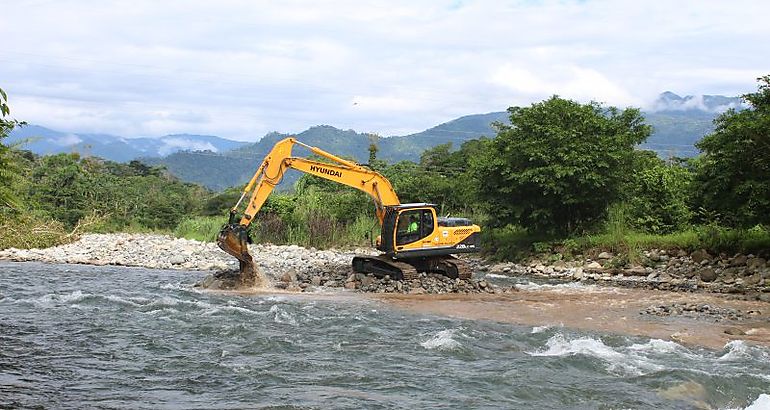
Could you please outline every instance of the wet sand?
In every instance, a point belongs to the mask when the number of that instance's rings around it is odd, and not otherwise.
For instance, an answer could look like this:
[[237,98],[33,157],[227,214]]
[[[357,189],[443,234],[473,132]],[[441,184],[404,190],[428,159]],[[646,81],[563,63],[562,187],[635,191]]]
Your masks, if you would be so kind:
[[[562,326],[573,329],[650,337],[665,340],[672,340],[681,344],[720,349],[731,340],[740,340],[759,345],[770,346],[770,302],[733,300],[721,295],[692,293],[679,293],[649,290],[596,287],[589,289],[547,289],[523,290],[515,293],[500,295],[423,295],[377,294],[369,296],[406,310],[424,314],[432,314],[464,319],[487,320],[532,326]],[[713,317],[657,316],[639,314],[648,307],[671,303],[704,303],[714,307],[730,308],[744,311],[757,310],[761,313],[746,320],[723,320],[716,322]],[[731,335],[724,332],[729,329],[742,331],[746,335]]]

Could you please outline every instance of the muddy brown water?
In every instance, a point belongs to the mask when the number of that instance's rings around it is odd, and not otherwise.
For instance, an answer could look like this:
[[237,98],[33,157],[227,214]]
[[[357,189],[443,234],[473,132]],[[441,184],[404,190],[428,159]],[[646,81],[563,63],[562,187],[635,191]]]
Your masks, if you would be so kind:
[[[489,320],[521,325],[540,326],[563,326],[580,330],[607,332],[669,340],[684,344],[719,349],[732,340],[742,340],[764,346],[770,346],[770,303],[755,301],[736,300],[725,296],[701,293],[685,293],[592,286],[574,287],[540,286],[536,289],[501,295],[376,295],[375,297],[403,309],[424,314],[434,314],[457,318],[477,320]],[[651,306],[665,305],[674,303],[707,304],[712,307],[736,309],[745,312],[759,312],[744,320],[725,320],[706,315],[676,315],[664,317],[640,314]],[[725,332],[735,333],[737,328],[745,335],[732,335]]]

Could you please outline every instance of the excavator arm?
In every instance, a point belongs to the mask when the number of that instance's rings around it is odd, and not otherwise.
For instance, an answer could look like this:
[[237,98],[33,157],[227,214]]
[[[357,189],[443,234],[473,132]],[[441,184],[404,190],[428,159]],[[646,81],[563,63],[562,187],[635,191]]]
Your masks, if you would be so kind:
[[[240,270],[242,275],[246,272],[253,272],[253,262],[247,248],[248,238],[247,229],[275,187],[282,179],[287,169],[293,169],[358,189],[366,193],[373,199],[378,220],[382,224],[385,214],[385,207],[399,205],[399,200],[389,181],[377,172],[314,147],[302,143],[292,138],[287,138],[275,144],[244,189],[240,198],[230,212],[230,220],[220,231],[217,242],[220,248],[238,259],[241,264]],[[295,145],[299,145],[332,162],[328,163],[292,156],[292,150]],[[237,217],[239,208],[248,195],[249,200],[241,217]]]
[[[242,193],[241,201],[251,192],[250,200],[240,221],[241,225],[248,226],[255,215],[260,209],[277,184],[281,181],[287,169],[293,169],[358,189],[368,194],[374,200],[377,216],[381,224],[384,216],[384,206],[400,204],[398,198],[389,181],[382,175],[372,170],[330,154],[318,148],[306,145],[292,138],[287,138],[277,143],[265,159]],[[333,163],[325,163],[304,158],[292,157],[292,149],[294,145],[299,145],[322,157],[329,159]],[[241,200],[232,209],[237,212]]]

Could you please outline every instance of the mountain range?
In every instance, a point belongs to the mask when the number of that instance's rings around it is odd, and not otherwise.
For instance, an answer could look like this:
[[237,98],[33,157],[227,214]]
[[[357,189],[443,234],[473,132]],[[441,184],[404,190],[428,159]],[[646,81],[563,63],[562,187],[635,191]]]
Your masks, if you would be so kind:
[[23,127],[15,128],[10,134],[7,142],[11,144],[19,143],[23,149],[42,155],[77,152],[85,156],[90,155],[120,162],[124,162],[143,157],[163,157],[179,151],[198,151],[225,152],[239,147],[248,143],[229,140],[215,136],[182,134],[168,135],[158,138],[143,137],[135,138],[128,138],[106,134],[78,133],[69,133],[58,131],[35,125],[27,125]]
[[[62,152],[78,152],[84,155],[93,155],[120,162],[139,159],[151,165],[164,165],[173,174],[186,181],[199,183],[215,190],[241,184],[249,179],[263,158],[276,142],[291,135],[272,132],[255,143],[244,143],[213,136],[181,134],[164,136],[159,138],[127,138],[104,134],[63,133],[38,126],[30,125],[13,131],[9,139],[10,143],[28,140],[21,146],[38,154],[52,154]],[[699,153],[693,145],[712,130],[714,117],[727,110],[744,108],[740,98],[715,95],[682,96],[666,91],[643,113],[648,124],[653,125],[653,133],[641,148],[654,150],[663,157],[679,156],[688,157]],[[427,149],[450,141],[457,148],[465,141],[483,136],[495,136],[494,122],[508,122],[507,111],[464,116],[411,135],[378,138],[378,158],[391,162],[405,160],[418,161],[421,153]],[[354,158],[364,163],[368,158],[368,147],[372,140],[370,135],[350,130],[343,130],[327,125],[319,125],[294,135],[299,141],[321,148],[337,155]],[[296,180],[295,176],[287,176],[288,180]]]

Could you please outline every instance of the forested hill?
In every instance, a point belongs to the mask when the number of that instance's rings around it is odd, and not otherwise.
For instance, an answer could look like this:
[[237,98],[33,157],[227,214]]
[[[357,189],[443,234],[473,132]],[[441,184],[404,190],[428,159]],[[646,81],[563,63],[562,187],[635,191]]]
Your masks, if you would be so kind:
[[[152,165],[164,165],[173,174],[185,181],[198,183],[217,190],[244,183],[251,177],[264,157],[277,142],[291,135],[273,132],[267,135],[257,142],[224,153],[180,151],[164,158],[143,158],[142,161]],[[412,135],[381,138],[377,139],[378,152],[376,158],[393,163],[405,160],[418,162],[422,153],[427,149],[450,142],[457,148],[465,141],[483,136],[493,137],[495,132],[490,124],[497,121],[503,121],[508,117],[506,112],[496,112],[462,117]],[[368,149],[372,140],[371,136],[351,130],[343,130],[327,125],[319,125],[293,136],[303,143],[318,147],[336,155],[354,159],[363,163],[368,160]],[[291,172],[286,177],[285,187],[295,180],[297,175]],[[311,153],[297,146],[295,154],[304,156]]]
[[643,113],[647,123],[653,126],[653,134],[641,147],[655,151],[661,156],[666,157],[676,156],[683,157],[695,156],[698,152],[694,145],[705,135],[713,131],[713,121],[716,116],[730,109],[744,109],[740,97],[727,97],[718,95],[682,96],[667,91],[661,94],[653,104]]
[[206,150],[218,152],[227,151],[241,146],[246,143],[208,135],[176,134],[153,138],[148,137],[126,138],[114,135],[99,133],[72,133],[59,131],[36,125],[31,124],[23,127],[17,127],[9,134],[8,143],[13,144],[21,144],[22,148],[39,155],[50,155],[62,153],[77,153],[82,156],[95,156],[112,161],[127,162],[142,157],[160,157],[184,150],[197,151]]
[[[698,154],[694,144],[713,130],[712,120],[720,113],[730,108],[740,108],[740,99],[718,96],[681,97],[673,93],[668,92],[662,94],[644,116],[654,130],[652,135],[641,147],[655,151],[662,157],[689,157]],[[161,159],[144,159],[152,165],[165,165],[170,172],[186,181],[197,182],[213,189],[220,189],[244,183],[254,172],[262,159],[277,141],[288,136],[288,134],[270,133],[256,143],[243,146],[234,150],[218,154],[211,152],[178,152]],[[483,136],[493,137],[496,133],[490,124],[497,122],[507,122],[508,112],[494,112],[492,113],[464,116],[415,134],[378,139],[378,158],[392,163],[404,160],[419,161],[420,154],[427,149],[450,142],[457,148],[465,141]],[[368,147],[371,140],[368,135],[350,130],[342,130],[326,125],[313,127],[296,135],[297,139],[307,144],[319,147],[337,155],[354,158],[360,162],[368,161]],[[286,178],[291,181],[297,177],[290,175]]]
[[[39,154],[62,152],[79,152],[83,155],[93,155],[117,161],[126,161],[139,157],[149,165],[165,165],[170,172],[184,181],[198,183],[217,190],[244,183],[254,172],[262,159],[275,143],[290,134],[269,133],[256,143],[246,144],[211,136],[173,135],[157,139],[145,138],[130,139],[100,134],[69,134],[34,126],[15,129],[9,140],[13,142],[29,137],[37,138],[23,146]],[[653,126],[653,134],[641,147],[655,151],[662,157],[678,156],[687,157],[698,154],[694,144],[713,130],[712,120],[720,113],[731,108],[742,108],[738,97],[710,96],[681,96],[665,91],[644,113],[647,122]],[[464,116],[411,135],[381,138],[377,140],[379,159],[393,163],[404,160],[418,161],[422,152],[438,145],[451,142],[456,150],[465,141],[483,136],[493,137],[496,133],[491,124],[495,122],[508,122],[508,112],[489,113]],[[372,140],[371,136],[351,130],[343,130],[327,125],[318,125],[295,135],[301,141],[344,157],[354,158],[360,162],[368,161],[368,148]],[[297,154],[304,155],[298,148]]]
[[[405,136],[397,136],[377,139],[378,152],[377,157],[388,162],[396,162],[404,160],[418,161],[422,152],[437,145],[451,142],[456,149],[465,141],[483,136],[493,137],[495,132],[490,124],[497,121],[506,121],[507,112],[496,112],[487,114],[469,115],[444,123],[421,132]],[[329,125],[319,125],[295,135],[298,140],[309,145],[319,147],[337,155],[355,158],[359,161],[365,162],[368,157],[368,149],[372,140],[369,135],[351,130],[341,130]],[[261,159],[279,140],[291,136],[288,134],[270,133],[256,143],[244,146],[223,154],[230,156],[246,156]]]

